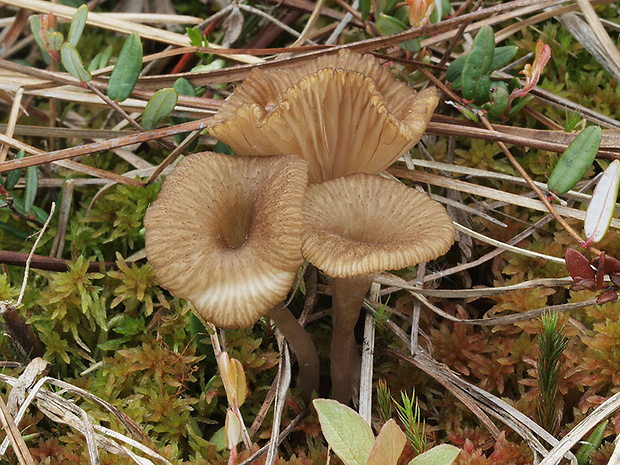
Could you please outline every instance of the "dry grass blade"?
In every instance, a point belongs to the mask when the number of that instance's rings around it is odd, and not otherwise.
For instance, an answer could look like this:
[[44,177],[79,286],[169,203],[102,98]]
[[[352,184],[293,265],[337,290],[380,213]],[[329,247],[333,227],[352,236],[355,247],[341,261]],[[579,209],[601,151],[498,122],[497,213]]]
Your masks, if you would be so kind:
[[[135,32],[143,38],[178,46],[189,46],[190,42],[187,36],[169,31],[115,18],[111,16],[90,12],[87,19],[87,24],[105,29],[128,34]],[[71,7],[41,0],[7,0],[5,4],[43,13],[52,13],[56,16],[70,21],[74,16],[76,12],[76,8]],[[256,63],[262,61],[256,57],[241,55],[225,55],[226,57],[236,61],[248,63]]]
[[559,464],[561,460],[570,449],[584,436],[592,429],[602,421],[610,416],[615,412],[620,409],[620,392],[607,399],[576,426],[567,433],[563,438],[549,453],[539,465],[554,465]]
[[121,137],[68,148],[47,153],[0,134],[0,141],[8,144],[18,149],[23,149],[28,153],[33,153],[34,155],[23,159],[6,161],[0,164],[0,173],[19,168],[25,168],[51,162],[69,159],[80,156],[89,155],[98,152],[126,146],[134,144],[168,137],[187,132],[206,128],[211,118],[207,118],[164,128],[141,132]]
[[[85,411],[73,402],[43,388],[44,383],[48,383],[58,386],[66,392],[71,392],[94,403],[110,413],[134,435],[144,441],[149,438],[139,425],[110,404],[82,389],[65,382],[44,376],[32,387],[28,390],[29,394],[21,406],[16,418],[22,418],[33,399],[41,411],[53,421],[66,424],[83,434],[86,438],[92,463],[98,463],[98,456],[97,447],[114,454],[131,457],[138,464],[143,465],[145,459],[96,432],[98,430],[116,439],[140,450],[147,455],[167,465],[172,464],[154,451],[119,433],[92,424]],[[19,380],[0,373],[0,380],[14,387],[19,385]]]
[[[366,312],[365,318],[363,342],[362,345],[362,360],[359,393],[359,415],[371,426],[372,401],[374,353],[375,347],[375,328],[373,315],[369,312]],[[371,286],[369,295],[371,301],[376,306],[381,305],[379,300],[380,284],[374,282]]]
[[[544,212],[548,211],[545,205],[540,201],[523,196],[502,191],[475,184],[418,171],[409,170],[404,168],[393,167],[388,169],[389,173],[397,177],[408,179],[419,182],[425,183],[489,198],[503,202]],[[586,218],[584,211],[558,205],[555,208],[559,214],[565,217],[577,219],[582,221]],[[620,220],[612,219],[611,226],[615,228],[620,228]],[[0,165],[0,172],[3,166]]]
[[12,445],[19,463],[22,465],[36,465],[20,433],[18,428],[10,414],[6,404],[2,398],[0,398],[0,421],[2,428],[6,434],[8,439]]
[[429,297],[471,299],[491,296],[517,290],[530,289],[541,287],[567,286],[574,283],[571,277],[561,278],[539,278],[511,285],[490,287],[478,287],[474,289],[427,289],[421,288],[394,275],[383,274],[375,277],[374,280],[382,285],[391,286],[382,290],[381,295],[385,295],[400,289],[404,289],[413,293]]
[[290,356],[287,342],[282,338],[280,344],[280,360],[277,377],[277,385],[271,439],[268,446],[265,465],[273,465],[277,457],[278,441],[280,426],[287,393],[291,380],[291,371]]
[[600,43],[607,57],[606,64],[608,65],[605,67],[613,69],[612,75],[618,79],[620,76],[620,53],[616,45],[611,39],[607,33],[594,9],[588,0],[577,0],[578,5],[585,17],[587,22],[592,29],[596,37]]

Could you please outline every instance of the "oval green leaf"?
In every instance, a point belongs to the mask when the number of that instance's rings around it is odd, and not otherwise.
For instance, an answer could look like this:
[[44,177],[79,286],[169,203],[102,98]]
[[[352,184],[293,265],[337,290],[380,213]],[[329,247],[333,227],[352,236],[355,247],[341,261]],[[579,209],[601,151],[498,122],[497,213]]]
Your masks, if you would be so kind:
[[467,55],[463,55],[455,60],[448,66],[446,73],[446,77],[449,82],[454,82],[457,78],[461,76]]
[[318,413],[322,431],[330,446],[345,465],[366,465],[375,440],[369,425],[352,409],[334,400],[322,399],[315,399],[313,403]]
[[490,87],[490,74],[493,70],[493,64],[495,45],[493,29],[489,26],[483,26],[476,35],[471,49],[466,58],[463,67],[462,92],[465,99],[478,102],[487,101],[489,97]]
[[68,42],[75,47],[77,47],[77,45],[84,29],[89,11],[87,5],[84,4],[79,7],[76,12],[71,22],[70,28],[68,36]]
[[559,195],[565,194],[581,179],[591,166],[596,156],[601,142],[602,132],[600,126],[590,126],[577,135],[563,154],[551,174],[547,184],[549,190]]
[[494,55],[492,65],[492,69],[496,70],[509,64],[516,54],[518,47],[514,46],[502,46],[500,47],[496,47],[494,51]]
[[597,426],[587,439],[576,455],[578,465],[589,465],[590,461],[590,457],[594,451],[596,451],[600,446],[602,442],[607,425],[607,419]]
[[142,119],[142,125],[145,129],[150,130],[157,126],[160,121],[171,113],[176,105],[178,97],[178,94],[176,90],[172,88],[165,88],[155,92],[147,104]]
[[402,32],[408,29],[407,25],[398,19],[392,16],[381,13],[376,22],[376,26],[382,35],[390,35]]
[[506,88],[502,86],[496,86],[493,90],[491,94],[491,101],[483,105],[481,109],[487,110],[489,118],[497,120],[501,118],[508,108],[509,102],[509,94]]
[[451,465],[456,459],[460,453],[460,449],[454,446],[446,444],[436,446],[411,460],[408,465]]
[[48,50],[50,51],[59,52],[63,44],[64,40],[62,33],[58,32],[53,32],[47,35]]
[[107,93],[110,99],[120,102],[126,100],[130,95],[134,88],[142,68],[142,46],[140,38],[136,33],[132,33],[125,42],[122,48],[109,80]]
[[188,79],[184,78],[178,78],[173,85],[174,90],[176,90],[179,95],[190,96],[194,97],[197,95],[194,87]]
[[25,182],[24,205],[23,207],[25,212],[29,212],[34,202],[38,189],[38,170],[36,166],[27,167]]
[[371,0],[360,0],[359,3],[359,9],[361,16],[361,20],[365,22],[369,14],[371,6]]
[[620,178],[620,160],[614,160],[607,168],[601,177],[594,191],[585,216],[584,230],[588,241],[598,242],[603,238],[606,233],[613,215],[617,198]]
[[[4,183],[4,186],[7,191],[11,191],[15,186],[19,180],[22,173],[22,169],[16,169],[7,173]],[[25,150],[20,150],[13,159],[22,159],[25,155]]]
[[91,73],[85,68],[80,55],[76,48],[71,43],[65,42],[60,51],[62,64],[71,75],[83,82],[89,82],[92,78]]
[[112,46],[108,46],[104,51],[99,53],[94,57],[89,66],[88,69],[90,72],[106,67],[108,64],[113,52]]
[[41,50],[43,50],[47,55],[47,51],[40,34],[39,33],[42,27],[41,19],[41,15],[32,15],[30,18],[30,28],[36,42],[39,46]]

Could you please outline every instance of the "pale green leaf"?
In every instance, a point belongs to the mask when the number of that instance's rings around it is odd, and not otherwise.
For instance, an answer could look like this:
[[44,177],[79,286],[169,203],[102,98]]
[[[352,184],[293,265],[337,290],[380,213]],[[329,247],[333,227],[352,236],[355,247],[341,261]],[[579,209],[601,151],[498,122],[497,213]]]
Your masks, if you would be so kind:
[[26,212],[30,211],[30,210],[33,205],[38,189],[38,170],[36,166],[27,167],[25,182],[24,205],[24,211]]
[[157,126],[160,121],[171,113],[176,105],[178,97],[178,94],[176,90],[172,88],[167,88],[156,91],[148,102],[142,117],[142,124],[145,129],[150,130]]
[[345,465],[366,465],[374,442],[374,436],[370,427],[354,410],[334,400],[316,399],[312,402],[317,410],[323,434],[330,446]]
[[83,82],[89,82],[92,78],[91,74],[84,66],[80,55],[74,46],[67,42],[61,47],[60,51],[62,64],[71,75]]
[[460,449],[454,446],[446,444],[441,444],[421,454],[410,461],[408,465],[451,465],[456,459],[460,453]]
[[68,42],[76,48],[82,33],[87,20],[88,12],[88,7],[84,4],[78,8],[71,22],[70,28],[68,36]]
[[620,160],[614,160],[607,168],[601,177],[594,191],[586,213],[584,228],[585,234],[589,241],[596,242],[600,241],[605,235],[611,221],[614,212],[616,200],[618,195],[620,168]]

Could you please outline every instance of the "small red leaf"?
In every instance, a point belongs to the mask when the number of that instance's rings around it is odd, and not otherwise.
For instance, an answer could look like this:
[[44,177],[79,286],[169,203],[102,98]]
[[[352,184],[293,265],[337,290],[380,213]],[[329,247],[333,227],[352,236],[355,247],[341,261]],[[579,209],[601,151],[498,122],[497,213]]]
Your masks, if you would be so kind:
[[603,251],[599,257],[596,274],[596,287],[597,289],[601,289],[603,285],[604,278],[606,265],[606,255]]
[[597,303],[602,304],[600,303],[612,302],[617,300],[618,299],[618,295],[616,291],[612,289],[608,289],[604,291],[597,297]]
[[596,278],[595,272],[590,265],[590,263],[584,255],[573,249],[568,248],[565,253],[565,261],[567,269],[576,284],[583,285],[580,281],[587,280],[594,282]]
[[[604,268],[605,273],[611,275],[611,274],[620,273],[620,260],[618,260],[613,257],[606,255],[605,259]],[[599,257],[595,257],[591,262],[594,267],[598,268],[599,262],[600,261]]]

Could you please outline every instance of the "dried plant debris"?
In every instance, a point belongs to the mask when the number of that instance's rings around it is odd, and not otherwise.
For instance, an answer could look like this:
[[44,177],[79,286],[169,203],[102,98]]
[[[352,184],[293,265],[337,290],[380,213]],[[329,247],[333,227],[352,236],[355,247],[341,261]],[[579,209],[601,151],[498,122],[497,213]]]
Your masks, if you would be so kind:
[[[40,358],[36,358],[25,367],[18,379],[1,373],[0,380],[11,388],[7,406],[12,421],[18,426],[30,405],[34,406],[53,422],[67,425],[85,437],[91,464],[99,463],[99,448],[118,456],[131,458],[136,464],[157,463],[171,464],[168,460],[140,442],[148,437],[141,427],[114,406],[80,388],[59,380],[47,377],[46,374],[49,369],[49,363]],[[92,402],[104,412],[116,418],[126,429],[132,438],[95,423],[77,403],[75,398],[69,399],[60,394],[71,395]],[[6,438],[0,446],[0,455],[4,455],[10,442],[9,438]],[[62,389],[56,394],[44,386],[47,385]]]

